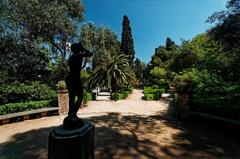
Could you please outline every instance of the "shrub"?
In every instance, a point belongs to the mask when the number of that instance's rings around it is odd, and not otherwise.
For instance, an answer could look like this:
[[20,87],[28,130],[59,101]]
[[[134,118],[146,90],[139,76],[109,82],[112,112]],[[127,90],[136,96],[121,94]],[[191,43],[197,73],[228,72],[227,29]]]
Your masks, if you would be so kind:
[[120,100],[118,99],[119,97],[119,93],[112,93],[110,98],[112,99],[110,100]]
[[128,97],[129,93],[128,91],[124,91],[122,92],[123,98],[124,99],[126,99]]
[[190,92],[191,111],[201,112],[218,116],[228,118],[235,119],[240,120],[240,105],[239,107],[240,99],[240,88],[239,83],[233,83],[224,81],[216,74],[212,73],[207,70],[202,70],[200,71],[196,69],[189,69],[191,70],[186,70],[176,77],[175,80],[178,92],[184,90]]
[[57,97],[57,93],[48,86],[45,84],[41,84],[38,82],[32,82],[31,84],[19,83],[14,83],[7,85],[1,86],[0,89],[0,95],[1,93],[0,99],[0,103],[3,104],[10,103],[23,102],[30,101],[43,100],[47,100],[52,99]]
[[160,89],[155,86],[153,87],[144,87],[144,99],[147,100],[157,100],[161,98],[161,96],[165,91],[165,89],[160,88],[162,89]]
[[151,101],[149,100],[154,100],[154,94],[146,94],[148,93],[144,94],[144,100]]
[[51,100],[46,100],[42,101],[35,101],[25,102],[15,103],[11,103],[3,105],[0,105],[0,115],[2,115],[6,114],[19,112],[24,111],[35,109],[37,109],[47,107],[56,106],[54,102]]
[[126,99],[133,90],[133,88],[131,87],[125,87],[127,88],[123,88],[117,91],[119,92],[115,93],[112,93],[111,96],[112,101],[113,100],[117,100]]
[[86,103],[92,100],[92,93],[90,93],[86,91],[84,91],[84,93],[83,102]]
[[132,92],[134,88],[132,87],[126,87],[121,89],[117,92],[122,93],[124,91],[128,91],[129,93],[133,93]]
[[58,90],[62,90],[67,89],[67,87],[65,81],[61,80],[63,81],[59,81],[56,85],[56,86]]
[[112,93],[111,96],[112,101],[113,100],[117,100],[124,99],[124,95],[120,93]]

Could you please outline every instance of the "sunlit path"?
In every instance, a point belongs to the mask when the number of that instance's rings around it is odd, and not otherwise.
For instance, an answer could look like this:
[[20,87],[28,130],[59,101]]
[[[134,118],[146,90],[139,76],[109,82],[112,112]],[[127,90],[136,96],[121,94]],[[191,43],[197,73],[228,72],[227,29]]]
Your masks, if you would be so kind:
[[127,99],[123,100],[113,101],[114,100],[104,101],[92,101],[88,103],[88,107],[81,109],[77,115],[86,117],[90,116],[94,116],[105,113],[111,113],[130,114],[149,115],[155,115],[160,113],[164,113],[166,112],[168,107],[168,103],[163,101],[145,101],[141,99],[143,95],[143,91],[135,89],[133,92]]

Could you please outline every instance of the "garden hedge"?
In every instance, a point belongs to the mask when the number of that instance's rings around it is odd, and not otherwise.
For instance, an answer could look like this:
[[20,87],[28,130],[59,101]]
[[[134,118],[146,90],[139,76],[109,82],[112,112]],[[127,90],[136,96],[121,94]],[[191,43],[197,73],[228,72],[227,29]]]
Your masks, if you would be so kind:
[[146,100],[157,100],[161,98],[161,96],[165,91],[166,90],[162,88],[150,87],[144,87],[144,95],[143,99]]
[[41,101],[34,101],[26,102],[14,103],[10,103],[2,105],[0,105],[0,115],[2,115],[6,114],[19,112],[26,111],[30,110],[43,108],[46,107],[54,107],[52,106],[56,107],[57,105],[56,106],[56,101],[52,100],[45,100]]
[[53,99],[57,97],[57,94],[55,90],[53,90],[48,86],[46,84],[42,84],[38,82],[33,82],[28,84],[22,83],[14,83],[0,86],[0,104],[15,103],[22,102],[31,101],[48,100]]

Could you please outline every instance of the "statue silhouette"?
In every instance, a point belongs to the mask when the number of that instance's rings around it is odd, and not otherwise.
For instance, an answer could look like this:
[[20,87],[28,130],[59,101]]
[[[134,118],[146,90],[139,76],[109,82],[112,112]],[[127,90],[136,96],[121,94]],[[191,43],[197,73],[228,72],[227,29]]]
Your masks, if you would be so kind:
[[[65,129],[73,129],[81,127],[83,124],[83,120],[79,118],[78,119],[77,113],[82,103],[83,99],[83,91],[82,80],[80,74],[81,70],[85,67],[86,63],[86,61],[83,66],[83,58],[85,57],[89,57],[93,55],[90,51],[86,50],[82,45],[80,41],[79,43],[75,43],[71,45],[71,50],[73,54],[70,57],[68,61],[68,66],[69,64],[70,71],[65,80],[66,82],[67,87],[69,96],[69,108],[68,115],[64,120],[63,124]],[[75,100],[76,95],[77,96],[77,100]]]

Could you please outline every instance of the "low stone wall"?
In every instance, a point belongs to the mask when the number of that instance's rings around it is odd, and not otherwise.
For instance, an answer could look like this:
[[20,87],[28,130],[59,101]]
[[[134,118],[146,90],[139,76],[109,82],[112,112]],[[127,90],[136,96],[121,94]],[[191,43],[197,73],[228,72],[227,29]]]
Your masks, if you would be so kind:
[[68,97],[68,91],[66,90],[60,90],[62,91],[58,91],[58,102],[59,110],[59,114],[63,115],[67,115],[68,111],[69,98]]
[[59,111],[57,107],[49,107],[45,108],[38,109],[27,111],[14,113],[3,115],[0,116],[0,125],[8,124],[10,123],[14,123],[26,120],[35,119],[48,116],[58,115],[59,113]]
[[189,119],[190,108],[189,95],[188,93],[182,92],[178,92],[178,104],[177,108],[178,116],[182,119]]

